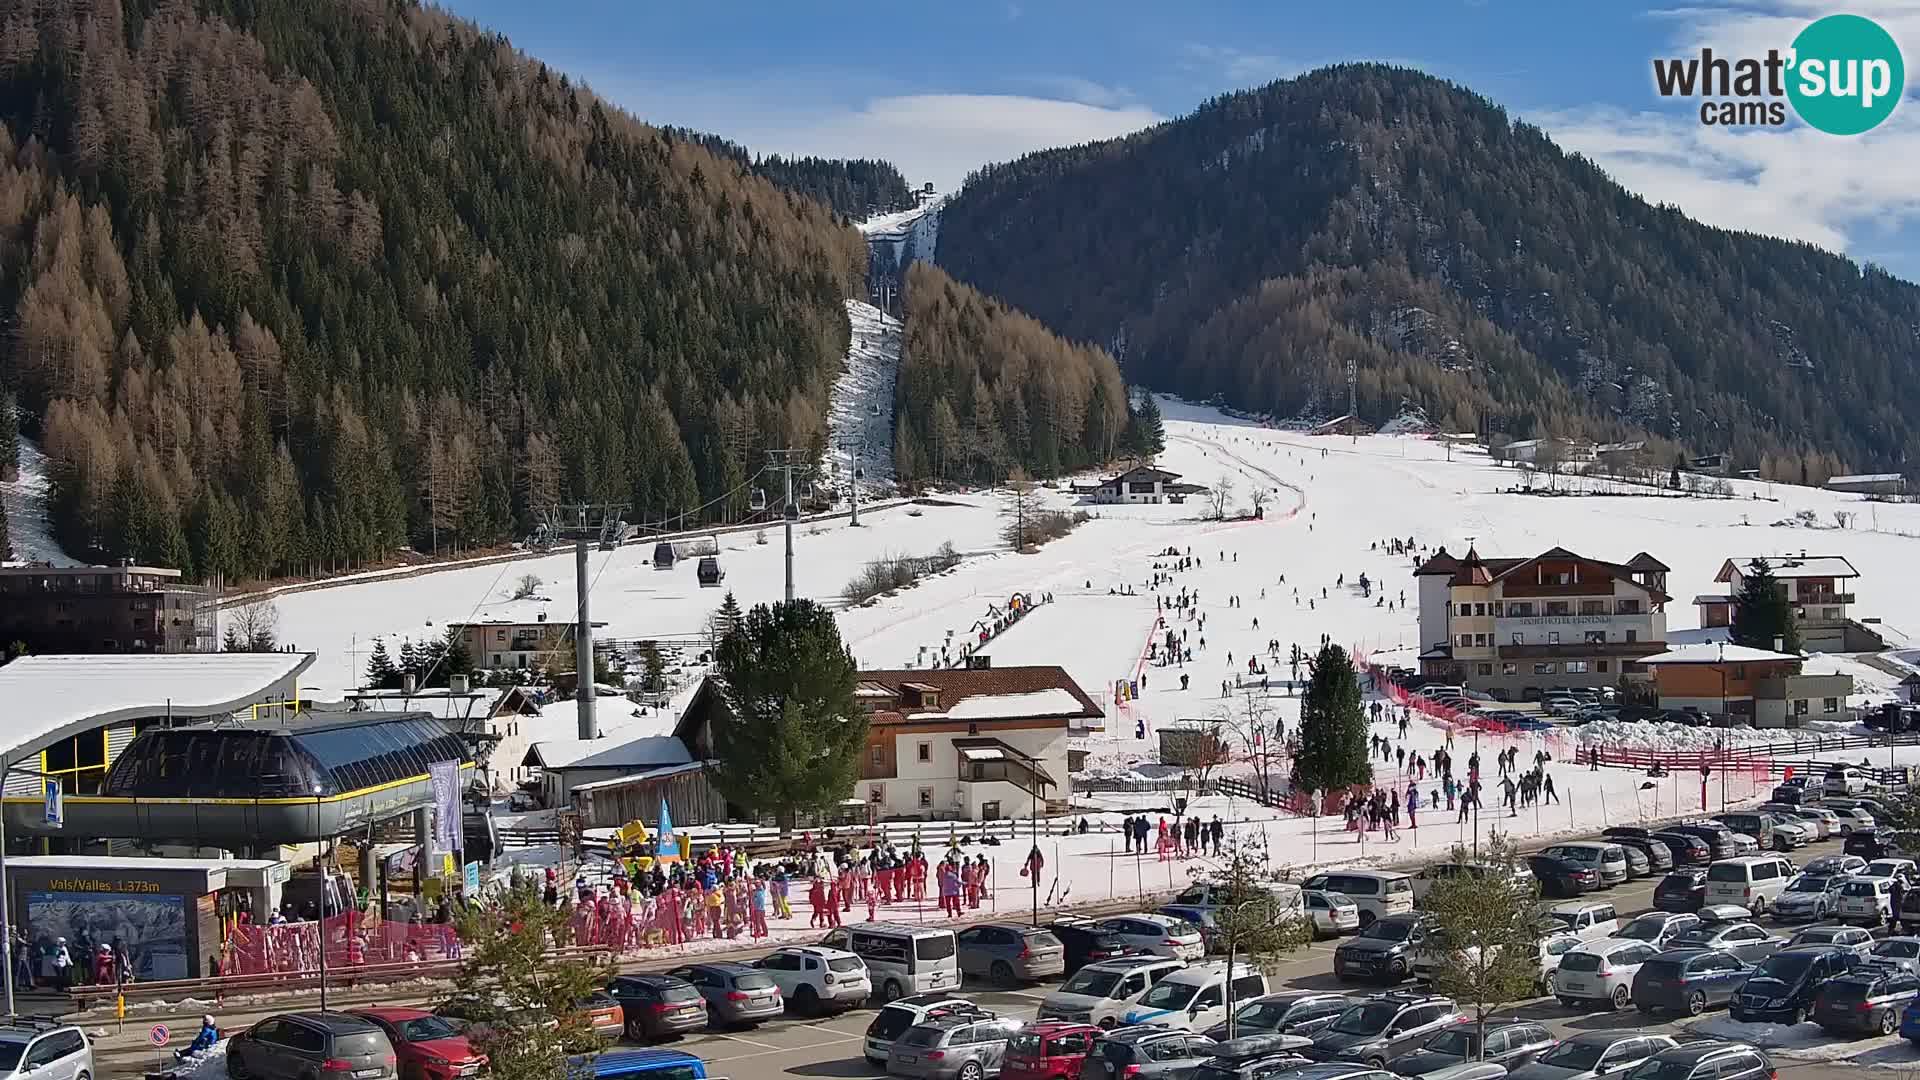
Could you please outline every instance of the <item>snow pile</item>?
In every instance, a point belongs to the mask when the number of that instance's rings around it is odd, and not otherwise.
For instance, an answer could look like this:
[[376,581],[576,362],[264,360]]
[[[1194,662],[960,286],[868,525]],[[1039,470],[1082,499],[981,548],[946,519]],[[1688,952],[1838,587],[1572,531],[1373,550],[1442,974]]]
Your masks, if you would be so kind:
[[228,1075],[227,1062],[228,1039],[223,1038],[207,1050],[182,1061],[173,1073],[177,1080],[227,1080]]
[[1734,1021],[1729,1015],[1722,1014],[1690,1022],[1683,1029],[1687,1034],[1704,1038],[1720,1039],[1752,1046],[1804,1061],[1837,1060],[1852,1057],[1863,1048],[1854,1040],[1836,1039],[1815,1023],[1785,1024],[1761,1022],[1746,1023]]
[[1417,405],[1407,404],[1402,407],[1400,413],[1382,425],[1379,430],[1380,435],[1395,435],[1426,434],[1436,430],[1423,409]]
[[47,509],[51,488],[48,461],[35,442],[22,436],[19,440],[19,474],[17,480],[0,483],[0,503],[4,503],[12,553],[0,552],[0,562],[45,562],[57,566],[75,566],[84,565],[66,554],[52,535]]
[[1816,748],[1817,737],[1806,736],[1791,729],[1759,729],[1749,726],[1721,728],[1703,726],[1697,727],[1671,722],[1596,721],[1576,728],[1576,737],[1583,749],[1592,746],[1623,750],[1659,750],[1679,752],[1710,751],[1718,749],[1723,739],[1728,747],[1804,741],[1810,751]]
[[829,431],[823,465],[836,490],[851,482],[855,462],[861,474],[860,491],[868,497],[890,494],[894,485],[893,448],[893,410],[895,385],[901,354],[902,324],[869,303],[846,300],[852,331],[843,373],[831,390],[828,425]]

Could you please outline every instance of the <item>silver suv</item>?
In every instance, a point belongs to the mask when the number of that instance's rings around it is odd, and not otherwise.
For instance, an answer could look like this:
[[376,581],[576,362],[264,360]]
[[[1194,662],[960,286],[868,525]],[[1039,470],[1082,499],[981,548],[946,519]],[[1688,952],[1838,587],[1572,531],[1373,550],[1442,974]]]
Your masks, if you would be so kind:
[[0,1078],[10,1079],[32,1073],[34,1080],[91,1080],[94,1070],[90,1044],[82,1030],[75,1026],[51,1022],[15,1021],[0,1028]]
[[980,1080],[1000,1075],[1008,1042],[1022,1027],[1022,1021],[1010,1018],[951,1015],[914,1025],[896,1040],[891,1047],[886,1068],[889,1075],[917,1080]]

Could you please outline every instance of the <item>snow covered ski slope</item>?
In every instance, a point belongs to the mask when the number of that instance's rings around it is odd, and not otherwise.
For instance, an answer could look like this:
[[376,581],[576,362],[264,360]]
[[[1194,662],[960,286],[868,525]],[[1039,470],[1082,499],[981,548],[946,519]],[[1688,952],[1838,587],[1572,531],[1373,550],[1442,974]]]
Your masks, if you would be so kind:
[[849,299],[846,303],[852,334],[843,372],[833,388],[830,401],[828,445],[826,455],[827,473],[837,489],[852,480],[851,468],[856,459],[861,474],[860,489],[863,497],[876,497],[893,491],[893,419],[894,389],[901,357],[902,323],[870,304]]

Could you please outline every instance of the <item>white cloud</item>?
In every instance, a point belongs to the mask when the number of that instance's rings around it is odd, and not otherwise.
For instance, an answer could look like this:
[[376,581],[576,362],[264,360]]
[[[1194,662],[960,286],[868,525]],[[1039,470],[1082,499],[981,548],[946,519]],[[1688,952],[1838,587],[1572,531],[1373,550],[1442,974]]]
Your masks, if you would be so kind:
[[1011,95],[965,94],[924,94],[873,98],[857,108],[821,108],[782,116],[770,126],[765,115],[742,117],[741,123],[718,129],[758,153],[809,154],[830,157],[878,157],[894,162],[912,184],[930,179],[943,192],[957,188],[966,174],[987,163],[1008,161],[1032,151],[1109,138],[1139,130],[1165,118],[1141,105],[1099,105],[1078,101]]
[[1182,66],[1224,79],[1226,85],[1237,88],[1260,85],[1300,73],[1304,68],[1277,55],[1252,52],[1229,46],[1188,43],[1180,49]]
[[[1529,114],[1564,147],[1588,155],[1625,186],[1654,202],[1672,203],[1692,217],[1711,224],[1807,241],[1835,251],[1857,250],[1862,241],[1920,223],[1920,189],[1912,181],[1913,164],[1920,161],[1920,101],[1916,101],[1914,54],[1909,46],[1907,98],[1880,127],[1857,137],[1828,136],[1794,120],[1785,128],[1727,128],[1702,125],[1694,109],[1628,110],[1598,107]],[[1672,8],[1652,13],[1673,25],[1664,55],[1684,55],[1707,45],[1723,56],[1755,55],[1770,47],[1785,48],[1802,26],[1832,9],[1819,0],[1758,0],[1725,8]],[[1920,43],[1920,0],[1855,0],[1848,10],[1879,20],[1901,43]],[[1649,73],[1648,101],[1655,101]]]

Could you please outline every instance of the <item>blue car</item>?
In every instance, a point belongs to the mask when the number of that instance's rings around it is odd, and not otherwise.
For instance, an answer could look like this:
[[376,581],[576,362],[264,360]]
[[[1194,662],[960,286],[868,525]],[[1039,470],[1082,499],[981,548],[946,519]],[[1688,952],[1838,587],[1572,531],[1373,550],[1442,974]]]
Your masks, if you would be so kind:
[[1659,954],[1643,963],[1632,980],[1631,1001],[1644,1016],[1660,1010],[1687,1015],[1697,1016],[1709,1008],[1728,1003],[1752,972],[1752,966],[1730,953],[1715,949],[1677,948]]
[[1900,1036],[1912,1042],[1915,1046],[1920,1047],[1920,998],[1917,998],[1906,1006],[1901,1015],[1899,1030]]
[[[703,1060],[691,1054],[663,1049],[639,1049],[635,1050],[611,1050],[596,1056],[588,1067],[594,1080],[612,1080],[616,1078],[631,1078],[635,1080],[706,1080],[707,1076]],[[576,1076],[587,1070],[569,1069],[567,1074]]]

